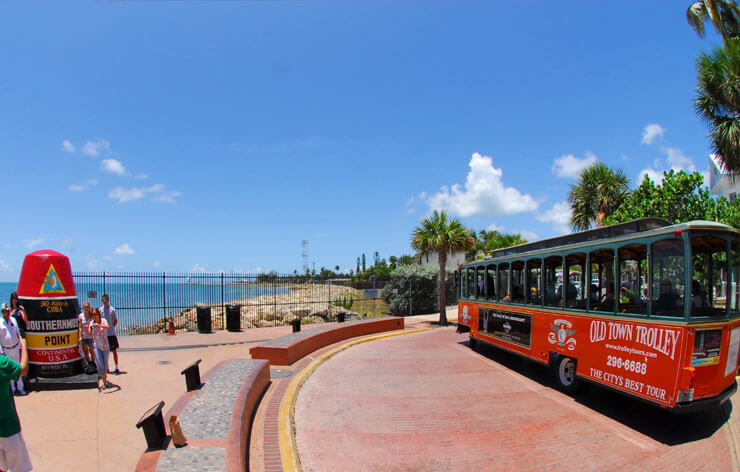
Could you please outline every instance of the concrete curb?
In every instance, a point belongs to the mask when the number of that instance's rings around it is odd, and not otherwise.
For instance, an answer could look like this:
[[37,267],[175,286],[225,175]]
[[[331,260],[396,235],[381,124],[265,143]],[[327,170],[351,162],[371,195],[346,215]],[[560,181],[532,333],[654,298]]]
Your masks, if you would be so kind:
[[297,395],[305,382],[321,364],[340,352],[358,344],[396,336],[435,330],[441,328],[421,328],[419,329],[398,332],[386,333],[348,342],[321,355],[313,361],[296,375],[288,386],[281,402],[279,414],[279,431],[281,460],[284,472],[302,472],[295,441],[294,412]]

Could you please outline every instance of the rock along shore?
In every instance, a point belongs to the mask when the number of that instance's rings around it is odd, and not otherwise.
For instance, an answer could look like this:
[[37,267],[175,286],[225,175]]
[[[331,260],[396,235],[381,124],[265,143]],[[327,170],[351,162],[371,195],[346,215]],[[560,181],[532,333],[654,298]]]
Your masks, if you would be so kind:
[[[351,287],[322,284],[296,284],[286,287],[291,291],[287,293],[262,295],[255,298],[233,300],[225,305],[238,305],[240,309],[241,328],[245,329],[289,324],[296,319],[304,320],[309,323],[323,323],[336,320],[338,314],[343,313],[346,320],[362,319],[363,315],[350,309],[332,305],[329,301],[352,299],[357,303],[362,300],[363,295],[362,291]],[[225,329],[225,318],[224,307],[219,304],[196,304],[195,306],[185,309],[173,317],[176,332],[197,331],[197,308],[210,306],[212,329],[217,330]],[[132,326],[127,330],[133,335],[166,333],[169,320],[166,316],[155,323],[143,326]]]

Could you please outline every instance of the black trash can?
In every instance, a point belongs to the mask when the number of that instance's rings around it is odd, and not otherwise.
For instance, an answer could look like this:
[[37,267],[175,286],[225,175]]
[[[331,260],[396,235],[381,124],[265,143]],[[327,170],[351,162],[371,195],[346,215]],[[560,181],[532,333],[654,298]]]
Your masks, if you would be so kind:
[[301,320],[298,318],[297,318],[291,321],[292,328],[292,332],[294,333],[302,331],[301,330]]
[[240,305],[227,305],[226,310],[226,327],[228,331],[233,332],[241,332],[240,323]]
[[345,322],[345,313],[338,313],[337,316],[337,321],[338,323],[342,323]]
[[196,307],[197,317],[197,325],[199,333],[212,333],[211,307],[202,307],[198,306],[200,307]]

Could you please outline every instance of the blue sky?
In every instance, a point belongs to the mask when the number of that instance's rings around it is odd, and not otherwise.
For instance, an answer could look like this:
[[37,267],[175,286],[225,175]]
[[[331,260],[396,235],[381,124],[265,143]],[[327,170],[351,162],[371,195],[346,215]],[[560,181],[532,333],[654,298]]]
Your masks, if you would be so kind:
[[408,242],[413,228],[434,208],[445,208],[471,228],[521,232],[531,240],[567,232],[567,191],[581,167],[597,160],[624,170],[636,186],[642,174],[672,168],[707,171],[710,148],[705,125],[694,115],[695,57],[721,43],[714,34],[702,40],[687,25],[684,12],[690,2],[671,1],[363,2],[281,1],[169,2],[4,2],[0,7],[0,152],[2,156],[4,229],[0,235],[0,280],[16,281],[25,253],[45,247],[68,254],[74,271],[291,271],[301,268],[301,240],[308,240],[310,265],[350,269],[362,253],[384,257],[412,252]]

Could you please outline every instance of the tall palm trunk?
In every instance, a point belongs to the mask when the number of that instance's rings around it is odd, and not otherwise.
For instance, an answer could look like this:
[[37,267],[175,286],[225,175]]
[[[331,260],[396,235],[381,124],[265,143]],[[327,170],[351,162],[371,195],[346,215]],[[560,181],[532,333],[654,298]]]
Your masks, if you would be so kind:
[[448,324],[446,314],[446,283],[445,279],[446,273],[446,266],[447,252],[439,251],[439,263],[440,267],[439,284],[439,291],[440,313],[439,324],[442,326],[447,326]]

